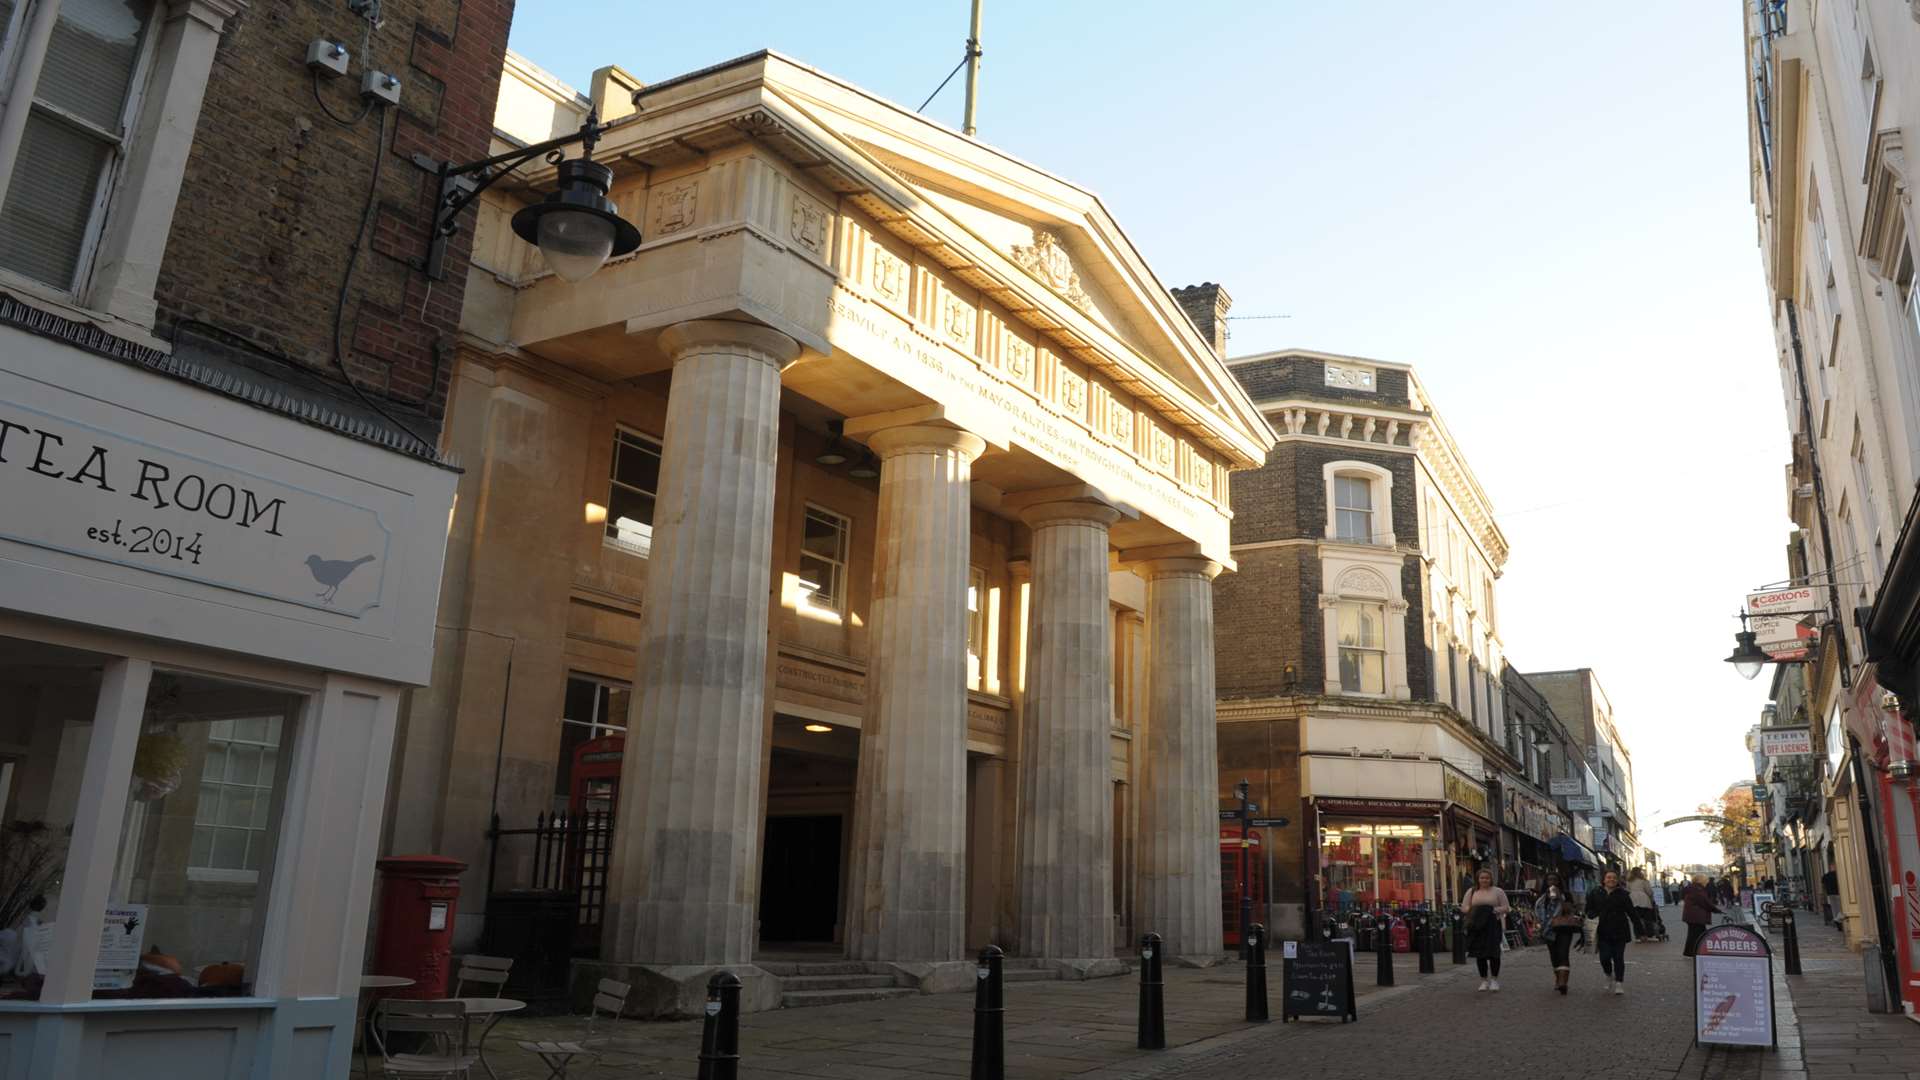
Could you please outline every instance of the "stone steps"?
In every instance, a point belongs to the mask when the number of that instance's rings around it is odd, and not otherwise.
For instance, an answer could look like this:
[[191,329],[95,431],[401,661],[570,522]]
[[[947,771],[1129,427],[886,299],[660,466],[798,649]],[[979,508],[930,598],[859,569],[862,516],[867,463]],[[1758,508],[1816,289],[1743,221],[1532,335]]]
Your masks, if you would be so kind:
[[883,987],[839,989],[784,990],[782,994],[782,1008],[799,1008],[881,1000],[918,995],[918,990],[888,985]]
[[819,974],[810,973],[782,977],[782,989],[790,991],[840,990],[888,988],[896,986],[894,978],[890,975],[880,974],[857,974],[847,973]]

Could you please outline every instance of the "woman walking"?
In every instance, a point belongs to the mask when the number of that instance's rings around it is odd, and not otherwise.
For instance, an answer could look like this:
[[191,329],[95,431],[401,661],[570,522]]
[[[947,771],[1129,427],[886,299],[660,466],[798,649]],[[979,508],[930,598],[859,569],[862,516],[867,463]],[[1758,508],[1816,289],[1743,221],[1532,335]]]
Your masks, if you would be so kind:
[[1656,906],[1652,887],[1643,868],[1635,868],[1631,873],[1627,888],[1631,896],[1633,909],[1632,914],[1636,943],[1654,940],[1657,936],[1656,930],[1657,920],[1655,913]]
[[1543,926],[1555,979],[1555,990],[1562,995],[1567,994],[1570,975],[1570,952],[1577,940],[1584,937],[1584,921],[1571,895],[1562,888],[1557,874],[1549,874],[1542,896],[1535,906],[1536,919]]
[[1460,910],[1465,914],[1468,951],[1475,959],[1478,971],[1482,978],[1478,991],[1498,991],[1505,920],[1510,910],[1507,894],[1495,885],[1491,870],[1481,869],[1475,876],[1475,884],[1462,900]]
[[1633,939],[1633,898],[1621,882],[1617,872],[1609,870],[1604,874],[1600,888],[1589,893],[1586,916],[1597,920],[1596,943],[1602,970],[1612,981],[1612,994],[1624,994],[1625,960],[1626,945]]
[[1699,941],[1709,927],[1713,915],[1720,911],[1709,891],[1704,875],[1697,875],[1682,891],[1682,918],[1687,927],[1687,934],[1683,955],[1687,957],[1695,957]]

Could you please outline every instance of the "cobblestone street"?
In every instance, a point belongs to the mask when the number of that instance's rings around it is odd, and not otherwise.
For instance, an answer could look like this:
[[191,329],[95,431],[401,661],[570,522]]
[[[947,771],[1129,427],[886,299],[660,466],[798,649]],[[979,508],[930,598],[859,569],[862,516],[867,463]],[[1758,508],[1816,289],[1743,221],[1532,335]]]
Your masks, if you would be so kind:
[[[1401,1075],[1415,1062],[1422,1080],[1508,1075],[1540,1080],[1673,1078],[1819,1080],[1838,1076],[1915,1074],[1855,1072],[1845,1059],[1839,1034],[1807,1053],[1816,1067],[1804,1072],[1797,1025],[1782,976],[1775,978],[1782,1038],[1779,1051],[1708,1052],[1692,1048],[1688,968],[1678,942],[1630,947],[1627,995],[1606,995],[1594,955],[1576,953],[1571,993],[1555,995],[1544,948],[1508,953],[1500,994],[1478,993],[1471,966],[1456,967],[1440,955],[1436,974],[1420,976],[1410,956],[1396,957],[1397,987],[1377,989],[1370,956],[1357,969],[1359,1023],[1242,1024],[1242,968],[1168,972],[1168,1051],[1147,1054],[1134,1048],[1137,981],[1132,977],[1081,983],[1028,983],[1008,985],[1008,1077],[1084,1077],[1092,1080],[1275,1075],[1346,1080]],[[972,997],[956,994],[753,1014],[742,1021],[742,1078],[840,1077],[870,1080],[967,1075]],[[607,1060],[587,1077],[694,1077],[699,1037],[698,1024],[617,1024]],[[489,1041],[489,1056],[503,1080],[542,1080],[545,1070],[513,1046],[515,1039],[568,1037],[580,1024],[565,1018],[505,1022]],[[1857,994],[1840,993],[1845,1009],[1831,1023],[1873,1025],[1886,1040],[1920,1036],[1920,1024],[1866,1015]],[[1276,963],[1272,1001],[1280,1001]]]

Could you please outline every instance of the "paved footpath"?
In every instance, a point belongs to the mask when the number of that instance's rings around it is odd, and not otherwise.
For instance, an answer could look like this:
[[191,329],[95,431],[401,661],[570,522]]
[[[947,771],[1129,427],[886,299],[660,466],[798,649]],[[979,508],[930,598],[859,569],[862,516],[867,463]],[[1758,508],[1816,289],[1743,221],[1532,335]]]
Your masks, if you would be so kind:
[[[1858,957],[1841,949],[1837,933],[1803,920],[1804,977],[1775,976],[1781,1040],[1778,1051],[1708,1050],[1692,1046],[1691,968],[1678,942],[1630,946],[1627,995],[1606,995],[1595,956],[1575,953],[1571,994],[1555,995],[1544,948],[1507,953],[1501,993],[1480,993],[1471,966],[1456,967],[1442,954],[1434,975],[1417,975],[1413,956],[1396,957],[1397,987],[1376,988],[1371,957],[1362,956],[1357,970],[1359,1023],[1243,1024],[1243,971],[1238,965],[1167,972],[1167,1051],[1145,1053],[1134,1048],[1138,978],[1007,985],[1007,1074],[1010,1078],[1105,1080],[1284,1076],[1290,1078],[1485,1080],[1491,1074],[1535,1080],[1824,1080],[1887,1077],[1920,1080],[1920,1023],[1865,1012]],[[904,1080],[909,1077],[968,1076],[972,1000],[967,993],[750,1014],[742,1020],[742,1080]],[[623,1022],[600,1026],[609,1052],[598,1068],[573,1070],[574,1077],[695,1077],[700,1024]],[[582,1021],[566,1018],[508,1019],[488,1039],[488,1056],[501,1080],[544,1080],[546,1068],[514,1046],[515,1039],[578,1038]],[[1279,964],[1275,958],[1271,1001],[1279,1004]]]

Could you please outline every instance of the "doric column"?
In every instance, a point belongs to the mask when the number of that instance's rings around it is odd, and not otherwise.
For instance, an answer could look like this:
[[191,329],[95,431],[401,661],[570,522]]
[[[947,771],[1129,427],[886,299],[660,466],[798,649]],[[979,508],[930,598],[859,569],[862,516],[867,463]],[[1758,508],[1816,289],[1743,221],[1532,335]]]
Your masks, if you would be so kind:
[[1037,503],[1022,514],[1032,530],[1030,635],[1021,764],[1022,800],[1020,871],[1019,949],[1027,955],[1060,959],[1112,961],[1111,815],[1112,615],[1109,606],[1109,526],[1120,516],[1113,507],[1094,500]]
[[951,428],[917,425],[881,430],[867,439],[882,460],[870,622],[867,691],[856,786],[856,817],[849,874],[848,949],[853,959],[901,961],[958,960],[966,953],[966,652],[971,516],[971,464],[985,447],[979,437]]
[[1214,960],[1222,951],[1222,897],[1217,836],[1219,802],[1215,694],[1214,625],[1211,582],[1221,565],[1199,556],[1153,559],[1139,568],[1147,578],[1147,701],[1138,844],[1137,923],[1140,931],[1161,933],[1169,956]]
[[796,341],[756,324],[702,319],[669,327],[659,341],[674,362],[621,791],[610,911],[613,934],[609,959],[661,965],[739,963],[751,960],[756,916],[754,886],[763,795],[760,782],[780,372],[800,352]]

